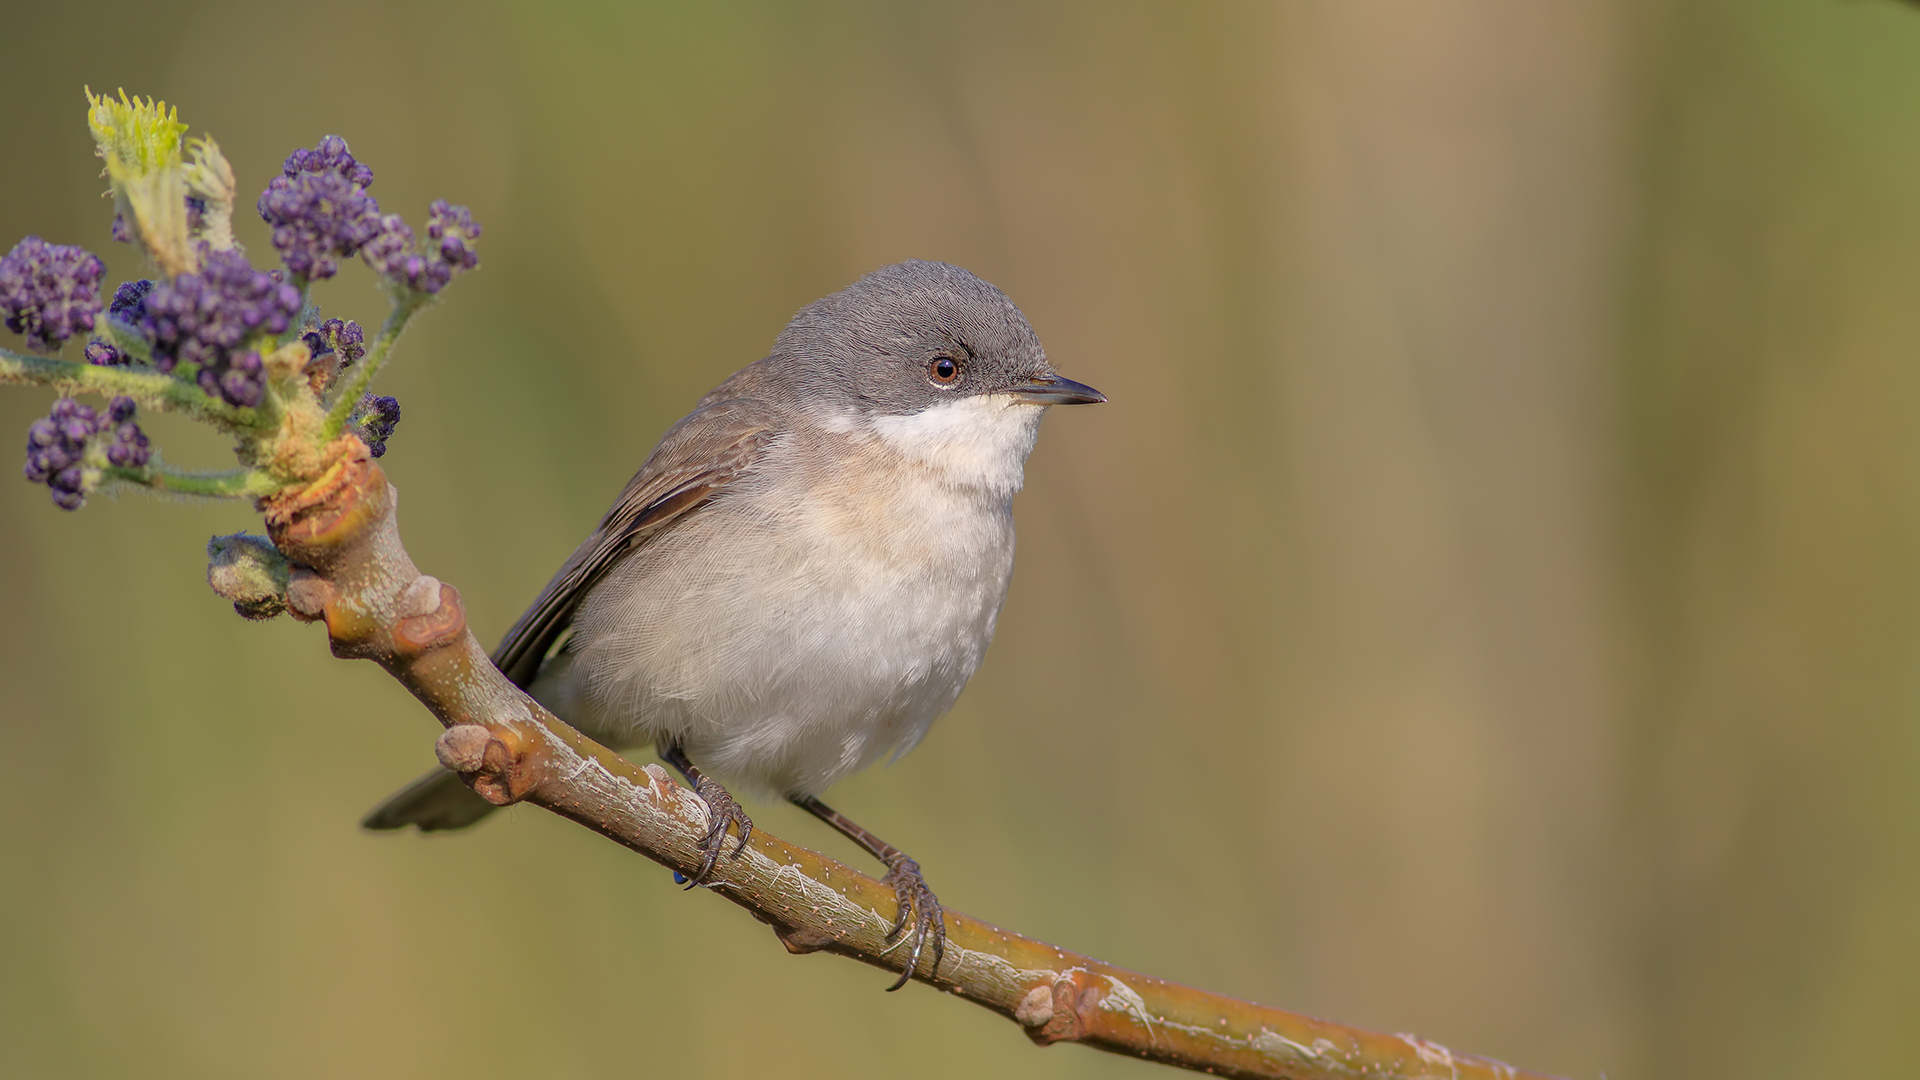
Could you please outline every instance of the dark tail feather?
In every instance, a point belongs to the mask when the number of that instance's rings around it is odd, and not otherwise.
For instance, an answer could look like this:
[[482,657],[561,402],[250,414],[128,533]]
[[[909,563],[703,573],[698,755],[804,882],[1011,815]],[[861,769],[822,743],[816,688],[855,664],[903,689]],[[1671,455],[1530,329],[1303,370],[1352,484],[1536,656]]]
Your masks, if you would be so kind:
[[435,768],[385,800],[361,821],[362,827],[371,830],[391,830],[413,825],[425,832],[463,828],[479,821],[497,808],[477,795],[454,773],[441,768]]

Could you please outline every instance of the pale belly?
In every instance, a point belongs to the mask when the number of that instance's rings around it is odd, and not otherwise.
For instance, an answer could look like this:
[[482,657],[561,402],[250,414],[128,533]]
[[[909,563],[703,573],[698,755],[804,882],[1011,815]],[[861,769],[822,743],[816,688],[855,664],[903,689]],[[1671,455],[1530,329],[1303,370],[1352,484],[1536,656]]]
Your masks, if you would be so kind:
[[954,701],[983,658],[1010,578],[1015,537],[1007,497],[968,497],[912,473],[876,477],[869,485],[781,510],[752,485],[717,501],[623,561],[585,600],[574,622],[574,638],[534,690],[567,721],[616,746],[679,743],[696,763],[730,784],[786,795],[812,794],[889,753],[909,750]]

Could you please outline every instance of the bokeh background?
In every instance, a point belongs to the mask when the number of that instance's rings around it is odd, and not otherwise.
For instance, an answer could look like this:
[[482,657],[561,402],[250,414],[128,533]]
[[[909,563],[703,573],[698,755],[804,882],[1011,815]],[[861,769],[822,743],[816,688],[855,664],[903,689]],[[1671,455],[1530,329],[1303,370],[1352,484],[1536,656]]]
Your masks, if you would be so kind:
[[[1920,1051],[1920,12],[1875,0],[1343,0],[1229,3],[49,3],[4,0],[0,243],[30,232],[100,251],[118,281],[140,268],[109,236],[80,87],[159,94],[220,143],[254,193],[289,150],[340,132],[375,170],[381,205],[419,220],[432,197],[470,204],[485,225],[484,264],[411,331],[384,386],[406,409],[388,463],[415,558],[462,589],[483,639],[503,632],[673,420],[723,375],[761,356],[792,311],[871,268],[909,256],[963,263],[1019,301],[1060,367],[1113,399],[1050,418],[1018,504],[1021,562],[986,669],[916,754],[836,788],[831,801],[919,857],[950,905],[1143,971],[1576,1077],[1905,1076]],[[69,515],[17,480],[0,491],[0,1074],[31,1078],[108,1077],[1147,1076],[1152,1067],[1067,1046],[1041,1051],[989,1014],[829,956],[793,958],[736,907],[676,890],[666,871],[538,810],[519,809],[463,836],[362,835],[357,816],[431,760],[432,721],[372,665],[334,662],[313,627],[242,623],[202,584],[204,538],[253,523],[245,506],[98,500]],[[357,264],[319,294],[329,313],[378,321],[378,292]],[[175,462],[225,465],[213,440],[162,417],[149,426]],[[785,807],[754,806],[764,826],[851,859],[847,846]],[[20,432],[51,395],[0,391],[0,431]],[[258,219],[241,214],[242,241],[271,255]]]

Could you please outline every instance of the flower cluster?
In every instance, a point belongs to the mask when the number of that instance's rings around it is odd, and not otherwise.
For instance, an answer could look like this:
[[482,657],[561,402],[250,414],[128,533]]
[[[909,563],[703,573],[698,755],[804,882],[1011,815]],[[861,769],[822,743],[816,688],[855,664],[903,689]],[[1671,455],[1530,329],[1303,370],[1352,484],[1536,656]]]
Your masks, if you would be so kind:
[[478,265],[478,255],[470,246],[481,235],[481,229],[466,206],[451,206],[446,200],[436,200],[431,204],[427,235],[444,262],[454,271],[475,269]]
[[88,460],[94,450],[110,465],[127,469],[145,466],[152,456],[149,440],[134,421],[135,404],[131,398],[115,397],[104,416],[68,397],[57,400],[48,415],[29,426],[26,463],[22,471],[30,482],[47,484],[54,503],[72,511],[84,504],[86,494],[98,477],[89,477]]
[[230,355],[224,370],[212,367],[203,367],[196,376],[196,383],[211,396],[221,397],[235,406],[252,407],[259,405],[265,391],[265,367],[260,353],[252,349]]
[[99,282],[105,267],[99,258],[77,246],[48,244],[38,236],[27,236],[0,260],[0,310],[9,329],[26,336],[33,348],[55,352],[72,335],[93,330],[99,303]]
[[351,257],[380,232],[381,220],[377,203],[365,190],[372,182],[372,171],[353,158],[344,139],[329,135],[316,148],[295,150],[283,164],[283,175],[274,178],[258,200],[258,212],[273,229],[272,241],[290,271],[300,276],[318,279],[333,277],[338,271],[337,257]]
[[[116,397],[109,403],[108,420],[111,425],[111,438],[106,445],[105,454],[109,464],[123,468],[138,468],[146,465],[152,456],[148,438],[134,421],[136,409],[135,402],[129,397]],[[103,423],[102,430],[107,430]]]
[[283,164],[284,176],[294,176],[301,173],[336,173],[360,188],[370,187],[373,180],[373,173],[367,166],[356,161],[349,151],[347,142],[340,136],[328,135],[313,150],[295,149]]
[[195,379],[204,390],[237,406],[258,406],[264,392],[264,369],[257,351],[236,352],[246,339],[262,333],[278,334],[285,331],[302,309],[299,291],[266,272],[256,271],[239,251],[206,252],[199,273],[181,275],[172,282],[155,286],[146,299],[142,326],[153,341],[154,366],[166,373],[185,362],[199,365]]
[[[442,264],[429,261],[417,251],[413,232],[399,215],[387,215],[380,219],[380,229],[376,236],[362,248],[361,255],[370,267],[390,281],[418,291],[435,293],[444,285],[444,278],[451,277]],[[431,271],[437,267],[443,272],[439,280]]]
[[54,502],[66,510],[78,509],[84,501],[85,489],[82,464],[88,443],[97,431],[97,418],[93,410],[68,398],[57,400],[48,416],[34,422],[28,429],[27,456],[23,472],[30,482],[48,484]]
[[303,341],[307,344],[310,355],[316,357],[329,353],[336,354],[342,366],[358,361],[365,355],[364,331],[356,321],[331,318],[303,335]]
[[365,394],[351,416],[350,425],[367,445],[372,457],[379,458],[386,452],[386,442],[391,437],[400,417],[400,406],[394,397]]
[[[24,475],[47,486],[56,505],[76,510],[104,480],[220,496],[255,494],[301,478],[282,475],[320,457],[321,441],[342,422],[377,458],[384,455],[402,413],[396,398],[363,393],[398,329],[457,275],[477,267],[481,228],[467,207],[435,200],[419,234],[398,216],[384,215],[369,191],[374,175],[337,135],[290,154],[256,203],[284,266],[258,270],[236,246],[231,229],[235,187],[233,170],[209,136],[190,142],[175,110],[153,100],[89,95],[88,119],[114,198],[112,237],[136,245],[155,268],[155,280],[127,281],[105,297],[103,261],[83,248],[51,244],[33,235],[0,255],[0,317],[35,349],[56,353],[71,337],[84,342],[84,365],[39,361],[11,366],[35,382],[93,387],[142,387],[158,401],[233,433],[243,469],[214,477],[168,469],[156,456],[129,396],[92,409],[64,396],[28,429]],[[358,255],[385,279],[393,309],[378,342],[350,319],[301,322],[309,282],[336,276],[344,259]],[[295,373],[301,350],[289,344],[297,332],[306,346],[306,366]],[[356,370],[352,381],[337,378],[347,366]],[[183,390],[191,382],[208,396]]]
[[482,233],[467,207],[436,200],[430,208],[427,251],[421,251],[415,241],[415,234],[397,214],[380,218],[378,234],[362,248],[362,256],[371,267],[392,282],[420,293],[436,294],[449,282],[454,273],[477,267],[478,257],[471,245]]
[[366,355],[364,332],[357,322],[334,318],[316,326],[310,323],[302,337],[309,354],[309,359],[303,370],[312,391],[319,396],[325,396],[342,370]]

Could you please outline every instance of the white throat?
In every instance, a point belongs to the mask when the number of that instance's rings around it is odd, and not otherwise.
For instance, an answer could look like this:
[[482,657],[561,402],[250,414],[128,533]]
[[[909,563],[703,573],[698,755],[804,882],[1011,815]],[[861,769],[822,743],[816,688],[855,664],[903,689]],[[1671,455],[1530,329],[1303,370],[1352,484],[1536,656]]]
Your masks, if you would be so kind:
[[1045,408],[1007,393],[965,396],[909,415],[876,416],[867,420],[867,427],[882,443],[956,485],[984,489],[999,497],[1010,497],[1022,487],[1025,462],[1034,445]]

